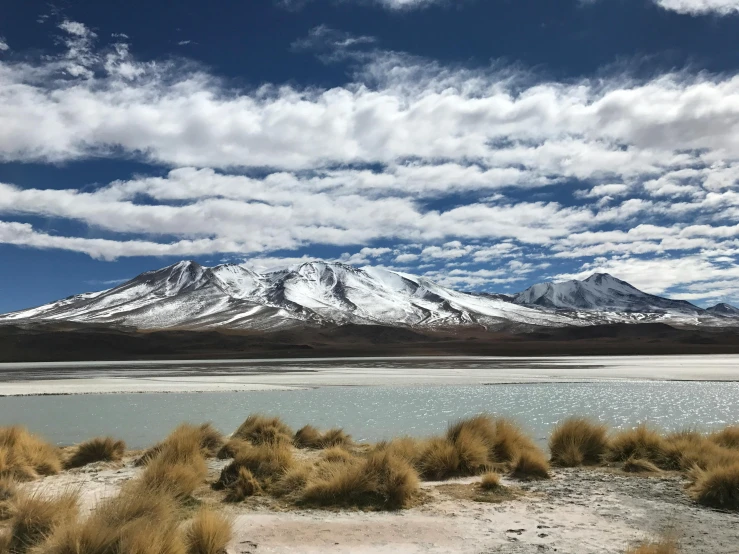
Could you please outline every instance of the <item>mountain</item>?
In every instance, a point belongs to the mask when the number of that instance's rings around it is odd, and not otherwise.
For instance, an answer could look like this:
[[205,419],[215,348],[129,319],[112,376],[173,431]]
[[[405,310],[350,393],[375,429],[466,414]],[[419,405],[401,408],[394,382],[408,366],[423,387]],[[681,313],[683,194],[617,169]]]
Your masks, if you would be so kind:
[[739,308],[726,303],[720,303],[706,309],[706,311],[714,315],[726,317],[735,317],[739,318]]
[[643,292],[629,284],[608,274],[596,273],[582,281],[574,280],[556,283],[548,283],[536,284],[513,297],[513,302],[520,305],[535,306],[564,310],[573,310],[639,313],[665,313],[689,315],[698,315],[706,311],[688,302],[664,298]]
[[418,328],[480,327],[489,330],[579,326],[625,322],[659,321],[668,323],[725,325],[726,318],[716,316],[689,303],[647,294],[609,275],[596,274],[583,281],[538,284],[514,296],[454,291],[422,277],[377,267],[358,268],[344,264],[314,261],[281,271],[258,273],[238,265],[229,264],[208,268],[191,261],[183,261],[168,267],[144,273],[121,285],[105,291],[81,294],[32,309],[0,315],[0,323],[68,322],[153,329],[242,329],[262,331],[306,327],[320,327],[352,324]]

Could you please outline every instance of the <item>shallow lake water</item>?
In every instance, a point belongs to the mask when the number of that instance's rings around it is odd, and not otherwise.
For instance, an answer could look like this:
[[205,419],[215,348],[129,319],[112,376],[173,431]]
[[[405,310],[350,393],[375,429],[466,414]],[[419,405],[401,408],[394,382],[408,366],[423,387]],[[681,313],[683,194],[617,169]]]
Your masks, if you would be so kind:
[[278,415],[295,428],[308,423],[321,427],[342,426],[357,439],[371,441],[401,435],[422,436],[443,431],[449,421],[484,411],[514,419],[542,443],[558,421],[572,414],[589,416],[617,427],[628,427],[643,422],[668,430],[688,428],[709,429],[739,422],[739,382],[649,381],[593,381],[595,382],[402,386],[325,386],[309,389],[223,392],[17,396],[0,398],[0,425],[22,424],[58,444],[69,444],[104,434],[124,439],[132,449],[145,447],[162,438],[179,423],[211,421],[224,432],[230,433],[252,412]]

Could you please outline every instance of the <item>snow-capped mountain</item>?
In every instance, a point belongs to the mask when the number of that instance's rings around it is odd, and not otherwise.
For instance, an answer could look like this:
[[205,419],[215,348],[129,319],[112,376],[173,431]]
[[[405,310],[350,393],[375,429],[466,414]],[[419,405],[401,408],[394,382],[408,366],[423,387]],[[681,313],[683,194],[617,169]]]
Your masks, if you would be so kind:
[[132,326],[144,329],[180,328],[193,329],[211,328],[269,330],[304,325],[377,324],[410,327],[443,327],[471,325],[494,329],[516,326],[580,326],[598,323],[654,321],[701,323],[701,319],[723,320],[691,304],[650,295],[608,275],[599,274],[582,281],[536,285],[515,296],[467,293],[446,288],[426,278],[376,267],[358,268],[338,263],[309,262],[290,269],[260,274],[239,265],[221,265],[209,269],[189,260],[165,268],[144,273],[117,287],[104,291],[78,295],[32,309],[0,315],[0,323],[47,321],[63,321]]
[[726,303],[720,303],[706,309],[707,312],[712,313],[710,314],[726,317],[734,317],[739,318],[739,308]]
[[596,273],[582,281],[574,280],[556,283],[545,283],[537,284],[514,296],[513,303],[530,306],[538,306],[557,309],[641,313],[666,313],[692,315],[702,314],[704,310],[686,301],[669,299],[642,292],[628,283],[608,274]]

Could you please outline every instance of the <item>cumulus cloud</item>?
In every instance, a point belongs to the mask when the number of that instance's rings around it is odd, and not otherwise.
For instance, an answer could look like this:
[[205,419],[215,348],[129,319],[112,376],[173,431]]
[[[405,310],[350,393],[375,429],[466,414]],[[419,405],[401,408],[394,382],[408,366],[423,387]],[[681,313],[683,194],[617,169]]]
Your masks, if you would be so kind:
[[[136,159],[158,166],[155,176],[139,175],[100,185],[61,188],[50,182],[25,187],[0,182],[0,242],[28,247],[68,249],[104,259],[145,255],[193,256],[218,252],[253,256],[263,266],[307,259],[289,251],[319,245],[337,248],[335,259],[354,264],[411,264],[448,284],[470,287],[518,282],[556,262],[580,266],[579,275],[606,268],[655,290],[660,268],[670,269],[681,259],[698,279],[665,281],[664,290],[680,286],[683,294],[697,295],[700,284],[713,294],[730,289],[731,266],[739,251],[739,76],[675,72],[640,81],[615,74],[600,80],[559,83],[508,67],[469,69],[377,49],[374,40],[320,27],[294,48],[324,48],[327,55],[361,46],[371,46],[350,59],[353,69],[344,85],[326,89],[273,83],[253,89],[238,88],[191,62],[135,59],[123,35],[107,46],[83,23],[64,21],[57,27],[62,53],[0,62],[0,162],[64,162],[99,157]],[[103,239],[48,233],[19,218],[52,218],[76,222],[104,235]],[[632,266],[655,273],[640,281]]]
[[739,13],[739,1],[735,0],[653,0],[662,8],[685,14],[697,15],[708,14],[728,15]]

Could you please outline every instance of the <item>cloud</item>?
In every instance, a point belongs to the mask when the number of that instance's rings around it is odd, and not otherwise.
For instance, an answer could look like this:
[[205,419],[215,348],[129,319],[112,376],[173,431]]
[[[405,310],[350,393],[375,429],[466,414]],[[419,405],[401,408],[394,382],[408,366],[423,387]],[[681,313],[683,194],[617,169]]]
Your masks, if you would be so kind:
[[[332,0],[337,4],[375,5],[393,11],[407,11],[426,8],[435,5],[448,5],[462,0]],[[313,0],[275,0],[275,3],[282,8],[295,11],[301,9]]]
[[739,13],[739,2],[736,0],[653,0],[662,8],[684,14],[697,15],[711,14],[724,15],[729,15]]
[[7,51],[11,48],[9,46],[3,37],[0,37],[0,52]]

